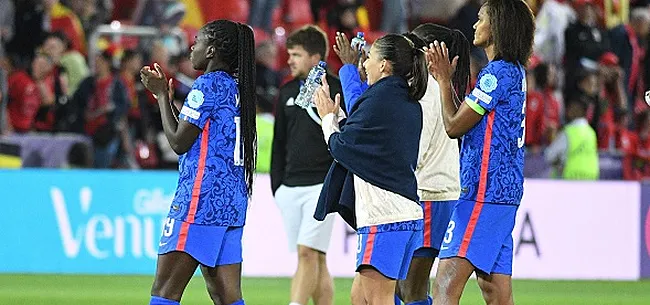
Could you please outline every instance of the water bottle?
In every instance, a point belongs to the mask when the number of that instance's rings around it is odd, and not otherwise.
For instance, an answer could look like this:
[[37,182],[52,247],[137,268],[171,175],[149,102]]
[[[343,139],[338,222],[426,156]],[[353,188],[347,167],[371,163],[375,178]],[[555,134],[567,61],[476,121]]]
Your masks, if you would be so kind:
[[304,83],[301,87],[300,92],[295,102],[296,105],[306,109],[313,106],[313,96],[317,89],[319,89],[321,85],[321,78],[326,72],[326,62],[320,61],[318,65],[314,66],[310,71],[307,78]]
[[358,32],[356,37],[353,38],[351,42],[351,47],[359,53],[360,56],[361,54],[361,52],[364,47],[365,47],[366,43],[366,41],[364,37],[364,33],[362,32]]

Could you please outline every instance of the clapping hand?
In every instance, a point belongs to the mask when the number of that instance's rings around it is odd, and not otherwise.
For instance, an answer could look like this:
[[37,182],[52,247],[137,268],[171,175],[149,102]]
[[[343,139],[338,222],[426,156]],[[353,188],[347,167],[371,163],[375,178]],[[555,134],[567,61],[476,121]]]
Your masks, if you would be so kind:
[[340,107],[340,103],[341,97],[339,93],[335,97],[335,101],[332,101],[329,91],[329,86],[326,79],[326,75],[323,75],[322,80],[322,86],[318,89],[314,95],[314,102],[317,108],[319,116],[322,118],[331,113],[337,114]]
[[163,94],[168,94],[173,93],[171,86],[171,80],[168,81],[161,67],[156,63],[154,65],[154,71],[148,66],[143,67],[140,72],[141,81],[146,88],[153,94],[157,96]]
[[429,47],[424,49],[426,53],[428,72],[439,82],[446,81],[450,81],[457,65],[459,57],[455,56],[451,62],[449,58],[449,52],[444,42],[440,43],[438,41],[434,41]]

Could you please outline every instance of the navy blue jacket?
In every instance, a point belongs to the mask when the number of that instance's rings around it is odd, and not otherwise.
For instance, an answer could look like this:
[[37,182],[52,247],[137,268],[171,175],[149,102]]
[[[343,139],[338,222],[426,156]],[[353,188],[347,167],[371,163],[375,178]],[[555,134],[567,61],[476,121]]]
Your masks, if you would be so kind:
[[362,94],[352,108],[349,117],[340,128],[341,132],[333,133],[329,140],[329,149],[335,160],[331,166],[324,182],[314,217],[318,220],[323,220],[327,214],[338,212],[349,225],[356,229],[353,174],[371,184],[391,192],[396,193],[414,201],[418,201],[415,171],[417,163],[419,144],[422,127],[422,109],[418,102],[408,97],[408,84],[402,77],[390,76],[381,79]]

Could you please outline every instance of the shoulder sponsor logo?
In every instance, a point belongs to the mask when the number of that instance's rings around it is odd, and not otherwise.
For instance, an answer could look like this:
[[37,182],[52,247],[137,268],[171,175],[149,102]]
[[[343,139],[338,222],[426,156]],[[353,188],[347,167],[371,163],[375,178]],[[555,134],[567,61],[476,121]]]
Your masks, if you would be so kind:
[[482,101],[486,104],[488,104],[492,101],[492,97],[488,94],[484,92],[477,88],[474,88],[472,92],[472,95],[476,97],[478,99]]
[[190,118],[197,120],[200,118],[200,113],[197,111],[186,106],[183,106],[180,113]]

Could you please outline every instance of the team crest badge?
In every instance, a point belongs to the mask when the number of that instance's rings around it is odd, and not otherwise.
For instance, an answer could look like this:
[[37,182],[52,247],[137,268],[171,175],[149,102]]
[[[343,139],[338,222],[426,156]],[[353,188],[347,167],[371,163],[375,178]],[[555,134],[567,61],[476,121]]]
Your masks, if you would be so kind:
[[200,90],[194,89],[193,88],[188,95],[187,99],[188,105],[192,108],[196,109],[202,105],[204,101],[204,95]]
[[497,88],[497,78],[492,74],[487,74],[483,75],[479,81],[480,87],[485,93],[489,93],[493,91]]

